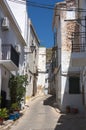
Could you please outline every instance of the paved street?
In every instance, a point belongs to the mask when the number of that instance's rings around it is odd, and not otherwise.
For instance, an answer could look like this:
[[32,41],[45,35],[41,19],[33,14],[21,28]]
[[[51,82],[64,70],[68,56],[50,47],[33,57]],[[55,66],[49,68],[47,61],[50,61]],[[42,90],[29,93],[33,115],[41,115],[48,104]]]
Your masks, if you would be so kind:
[[11,130],[54,130],[55,127],[57,123],[57,121],[59,117],[59,116],[55,110],[55,109],[50,106],[51,105],[47,105],[48,103],[47,98],[45,97],[41,97],[36,99],[30,104],[30,106],[25,113],[25,115],[14,124],[11,128]]
[[54,98],[48,97],[42,96],[44,97],[41,97],[37,98],[30,103],[30,107],[28,108],[27,109],[24,115],[19,120],[15,122],[13,126],[12,125],[11,130],[86,130],[86,116],[83,114],[76,114],[78,115],[71,114],[67,114],[69,115],[59,113],[53,108],[51,104],[52,104],[53,100],[52,99]]

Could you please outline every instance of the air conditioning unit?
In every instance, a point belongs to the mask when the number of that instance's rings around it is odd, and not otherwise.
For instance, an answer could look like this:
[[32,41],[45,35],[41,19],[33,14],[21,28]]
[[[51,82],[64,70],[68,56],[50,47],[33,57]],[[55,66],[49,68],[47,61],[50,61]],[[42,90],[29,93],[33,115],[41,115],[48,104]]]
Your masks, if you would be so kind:
[[8,30],[9,28],[9,21],[7,17],[4,17],[2,20],[2,29],[4,30]]
[[21,48],[19,44],[18,43],[15,47],[16,51],[19,53],[21,53]]

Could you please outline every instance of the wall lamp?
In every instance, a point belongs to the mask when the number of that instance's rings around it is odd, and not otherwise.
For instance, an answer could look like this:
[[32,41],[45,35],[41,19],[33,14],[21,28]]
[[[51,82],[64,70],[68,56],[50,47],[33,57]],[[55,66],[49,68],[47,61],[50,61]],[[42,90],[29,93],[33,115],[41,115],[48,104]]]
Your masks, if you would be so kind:
[[35,49],[37,47],[32,43],[32,45],[30,47],[32,54]]
[[32,43],[30,46],[31,52],[27,51],[30,49],[26,47],[25,50],[25,54],[33,53],[34,49],[35,51],[36,46]]

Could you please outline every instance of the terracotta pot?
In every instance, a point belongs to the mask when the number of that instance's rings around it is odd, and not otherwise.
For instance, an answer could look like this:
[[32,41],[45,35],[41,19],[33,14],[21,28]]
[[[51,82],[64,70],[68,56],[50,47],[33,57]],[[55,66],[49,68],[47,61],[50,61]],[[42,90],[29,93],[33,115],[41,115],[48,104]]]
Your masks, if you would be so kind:
[[72,113],[77,114],[78,112],[78,108],[72,108]]
[[0,118],[0,125],[4,124],[3,123],[3,118]]
[[70,111],[70,106],[67,106],[66,109],[66,113],[70,113],[71,109]]

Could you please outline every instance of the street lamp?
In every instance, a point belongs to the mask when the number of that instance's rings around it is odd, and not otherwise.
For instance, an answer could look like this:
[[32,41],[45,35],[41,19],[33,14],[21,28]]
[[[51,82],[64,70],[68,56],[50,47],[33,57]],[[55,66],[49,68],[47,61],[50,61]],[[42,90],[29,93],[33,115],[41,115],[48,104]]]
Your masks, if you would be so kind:
[[25,54],[33,53],[33,51],[34,51],[36,47],[33,43],[32,41],[32,44],[30,46],[31,51],[29,53],[29,48],[27,47],[25,47]]
[[34,44],[32,43],[31,47],[30,45],[31,50],[32,54],[35,49],[36,48]]

